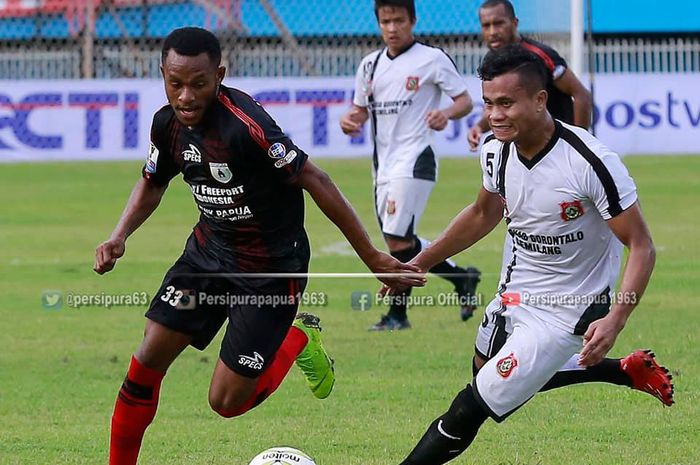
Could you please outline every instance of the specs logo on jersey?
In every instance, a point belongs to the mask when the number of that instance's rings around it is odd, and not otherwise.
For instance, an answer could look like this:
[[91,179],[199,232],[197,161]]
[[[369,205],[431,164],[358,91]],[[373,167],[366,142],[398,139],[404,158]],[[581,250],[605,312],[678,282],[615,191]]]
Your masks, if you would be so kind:
[[406,82],[406,90],[410,91],[414,91],[418,90],[419,86],[419,77],[413,76],[408,76]]
[[260,370],[263,368],[264,359],[258,352],[253,352],[253,356],[239,355],[239,359],[238,363],[243,366],[247,366],[251,368],[251,369]]
[[182,154],[184,161],[190,161],[198,163],[201,163],[202,159],[201,154],[197,147],[192,144],[188,144],[190,149],[183,150]]
[[148,159],[146,164],[145,171],[148,173],[154,174],[156,172],[158,156],[159,156],[159,151],[152,141],[150,144],[149,151]]
[[228,183],[232,178],[232,173],[227,164],[225,163],[210,163],[210,171],[215,180],[221,183]]
[[584,214],[584,209],[582,204],[580,200],[576,200],[572,202],[564,202],[560,203],[561,209],[561,218],[565,221],[571,221],[576,219],[580,217]]
[[496,365],[496,369],[498,374],[503,378],[507,378],[511,375],[513,370],[518,366],[518,362],[513,353],[512,352],[507,356],[499,360]]
[[286,147],[281,143],[278,142],[271,145],[268,150],[268,156],[274,159],[278,159],[283,158],[286,154]]

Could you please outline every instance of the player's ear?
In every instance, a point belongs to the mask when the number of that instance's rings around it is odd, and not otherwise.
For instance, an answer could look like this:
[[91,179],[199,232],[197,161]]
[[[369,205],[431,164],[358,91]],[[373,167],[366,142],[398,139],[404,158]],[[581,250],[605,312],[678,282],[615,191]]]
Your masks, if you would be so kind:
[[548,98],[548,94],[546,90],[542,89],[537,92],[536,97],[537,107],[537,111],[540,112],[544,111],[546,108]]
[[225,76],[226,68],[223,66],[219,66],[217,70],[217,85],[220,85],[222,82]]

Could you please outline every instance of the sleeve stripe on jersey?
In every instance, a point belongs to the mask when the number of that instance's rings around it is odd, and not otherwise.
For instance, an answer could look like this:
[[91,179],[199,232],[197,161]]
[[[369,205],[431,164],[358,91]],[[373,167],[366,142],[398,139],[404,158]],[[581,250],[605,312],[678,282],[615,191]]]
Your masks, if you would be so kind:
[[506,166],[510,151],[510,147],[511,143],[507,142],[502,145],[501,150],[499,163],[498,176],[498,186],[499,193],[504,200],[506,198],[505,183],[505,176]]
[[439,50],[445,54],[451,62],[457,71],[459,72],[459,68],[457,66],[455,62],[452,58],[443,48],[435,46],[422,42],[419,41],[419,43],[425,46]]
[[259,146],[265,150],[269,149],[271,145],[266,138],[263,130],[258,123],[249,116],[241,109],[235,106],[225,94],[219,93],[218,98],[220,102],[248,127],[249,133]]
[[611,217],[615,217],[623,211],[620,204],[620,198],[619,193],[611,174],[604,164],[576,134],[567,128],[563,128],[562,137],[569,144],[581,155],[585,158],[592,167],[598,177],[604,188],[608,202],[608,212]]
[[551,71],[555,70],[555,65],[553,61],[545,51],[533,44],[528,43],[524,41],[521,41],[521,45],[525,48],[539,57],[544,61],[547,68]]

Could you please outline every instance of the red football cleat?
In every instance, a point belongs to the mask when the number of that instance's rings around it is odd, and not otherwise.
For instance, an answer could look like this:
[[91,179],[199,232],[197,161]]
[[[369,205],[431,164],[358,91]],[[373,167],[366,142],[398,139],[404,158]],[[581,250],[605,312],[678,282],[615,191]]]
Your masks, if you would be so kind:
[[621,369],[632,379],[632,388],[645,392],[657,398],[666,406],[670,406],[674,403],[673,396],[673,388],[672,377],[667,369],[656,362],[654,354],[651,350],[636,350],[620,360]]

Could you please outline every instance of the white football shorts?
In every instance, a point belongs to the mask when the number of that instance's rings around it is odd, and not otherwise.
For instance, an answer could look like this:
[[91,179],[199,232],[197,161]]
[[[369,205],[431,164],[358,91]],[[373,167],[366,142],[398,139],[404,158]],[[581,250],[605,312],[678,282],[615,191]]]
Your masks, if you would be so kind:
[[484,320],[479,328],[476,344],[477,353],[490,359],[479,371],[474,381],[474,388],[477,399],[491,417],[498,422],[502,421],[536,394],[567,361],[582,348],[582,337],[574,335],[549,323],[519,306],[509,306],[502,309],[500,297],[496,297],[486,308]]
[[405,238],[412,238],[415,234],[419,221],[424,211],[435,182],[421,179],[407,178],[397,178],[385,183],[376,185],[375,190],[375,210],[383,233],[394,236]]

